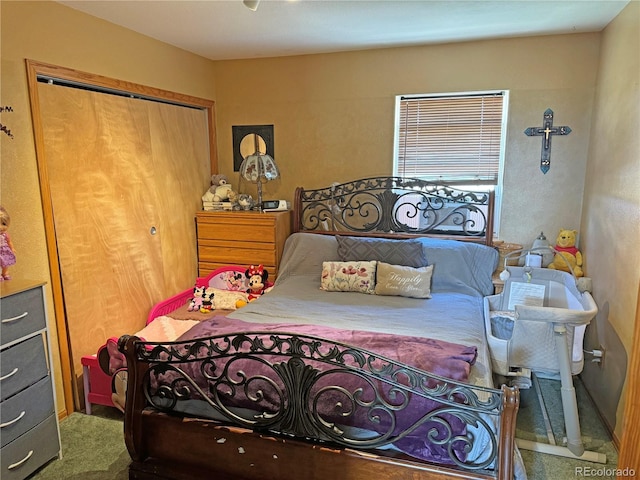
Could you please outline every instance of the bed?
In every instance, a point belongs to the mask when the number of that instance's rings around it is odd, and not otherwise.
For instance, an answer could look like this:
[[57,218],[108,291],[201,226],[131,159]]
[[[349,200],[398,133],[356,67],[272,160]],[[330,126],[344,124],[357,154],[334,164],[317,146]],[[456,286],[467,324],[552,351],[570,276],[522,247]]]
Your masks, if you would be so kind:
[[[271,292],[226,315],[215,314],[181,334],[175,341],[148,342],[127,334],[118,340],[118,349],[126,358],[125,442],[131,457],[130,478],[231,478],[236,479],[363,478],[417,479],[436,478],[509,478],[525,476],[514,443],[515,421],[519,400],[517,388],[494,388],[483,320],[483,298],[493,292],[491,279],[499,254],[491,247],[493,194],[459,190],[414,179],[385,177],[360,180],[314,190],[296,189],[294,232],[287,240],[278,276]],[[186,300],[173,298],[157,306],[165,317]]]

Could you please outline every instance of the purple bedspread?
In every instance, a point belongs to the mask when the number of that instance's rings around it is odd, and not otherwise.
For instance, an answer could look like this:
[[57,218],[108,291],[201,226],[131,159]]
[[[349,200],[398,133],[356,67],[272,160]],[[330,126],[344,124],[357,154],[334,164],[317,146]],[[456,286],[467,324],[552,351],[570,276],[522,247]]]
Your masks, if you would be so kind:
[[[382,435],[389,432],[396,434],[409,428],[410,433],[395,441],[393,445],[400,450],[414,457],[436,463],[452,464],[449,447],[460,461],[465,461],[464,442],[455,442],[450,446],[429,440],[430,435],[440,439],[448,436],[465,435],[466,425],[456,416],[445,412],[437,418],[424,419],[425,415],[443,405],[438,402],[415,395],[411,396],[407,407],[400,412],[391,408],[391,413],[359,406],[352,409],[351,403],[345,401],[345,396],[329,385],[341,385],[352,393],[361,388],[361,399],[366,402],[374,401],[376,395],[364,379],[355,375],[342,373],[329,375],[316,381],[313,388],[324,393],[319,395],[318,412],[325,421],[361,428]],[[469,371],[477,356],[477,348],[436,340],[352,330],[345,330],[322,326],[285,324],[257,324],[218,316],[197,324],[176,341],[182,341],[241,332],[249,334],[253,331],[270,331],[319,337],[362,348],[380,355],[440,376],[464,382],[468,379]],[[259,407],[247,396],[236,396],[226,405],[275,412],[281,408],[282,399],[263,386],[255,387],[260,389]],[[229,374],[230,378],[240,372],[242,376],[264,375],[268,369],[259,362],[240,359]],[[211,385],[201,377],[199,363],[190,363],[181,366],[206,391],[211,392]],[[403,396],[394,395],[389,386],[380,384],[380,391],[389,403],[402,402]],[[216,376],[226,367],[227,358],[215,367]],[[171,382],[176,377],[168,373],[159,383]],[[313,365],[322,370],[326,367]],[[429,388],[436,385],[430,381]],[[213,390],[220,391],[220,385]]]
[[324,326],[282,323],[259,324],[230,319],[224,316],[217,316],[199,323],[176,340],[181,341],[233,333],[257,331],[290,332],[324,338],[359,347],[389,358],[437,375],[464,382],[468,379],[470,368],[477,358],[477,347],[463,345],[420,337],[412,337],[353,330],[338,329]]

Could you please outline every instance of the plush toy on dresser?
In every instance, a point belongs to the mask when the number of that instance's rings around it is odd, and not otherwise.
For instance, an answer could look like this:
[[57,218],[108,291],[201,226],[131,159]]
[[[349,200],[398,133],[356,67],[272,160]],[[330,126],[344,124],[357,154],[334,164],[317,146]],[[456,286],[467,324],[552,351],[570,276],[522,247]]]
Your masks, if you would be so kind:
[[[211,186],[202,197],[202,200],[206,202],[221,202],[229,200],[230,192],[234,191],[229,183],[227,176],[223,174],[217,174],[211,176]],[[235,192],[231,195],[235,197]]]
[[582,277],[584,274],[582,268],[583,262],[583,258],[581,253],[576,246],[576,230],[561,229],[557,237],[554,249],[556,254],[553,260],[547,267],[572,273],[577,277]]

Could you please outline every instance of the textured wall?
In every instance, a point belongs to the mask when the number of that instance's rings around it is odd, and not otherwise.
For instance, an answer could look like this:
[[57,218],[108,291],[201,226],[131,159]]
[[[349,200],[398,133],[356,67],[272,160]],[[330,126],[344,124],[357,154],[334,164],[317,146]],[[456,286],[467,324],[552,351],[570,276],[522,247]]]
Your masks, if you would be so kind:
[[619,402],[622,396],[629,358],[634,347],[637,351],[640,346],[632,344],[640,275],[640,252],[637,247],[640,236],[640,66],[640,2],[631,2],[603,32],[600,63],[585,186],[585,197],[583,213],[583,247],[588,271],[593,278],[594,297],[600,309],[595,322],[587,331],[587,347],[595,348],[602,344],[606,351],[603,367],[587,364],[582,377],[608,423],[613,427],[617,436],[621,435],[624,402]]
[[[508,241],[530,243],[542,229],[554,238],[561,227],[580,229],[580,216],[599,48],[599,34],[579,34],[388,49],[269,59],[216,62],[216,82],[218,149],[221,170],[232,177],[231,125],[275,124],[275,157],[282,171],[282,180],[276,188],[266,185],[266,198],[291,197],[296,186],[318,187],[363,176],[392,173],[395,95],[497,89],[510,89],[510,104],[506,151],[505,186],[500,237]],[[553,139],[551,170],[545,175],[539,170],[541,138],[524,136],[525,127],[542,125],[542,114],[548,107],[555,111],[555,125],[569,125],[573,131],[569,136]]]

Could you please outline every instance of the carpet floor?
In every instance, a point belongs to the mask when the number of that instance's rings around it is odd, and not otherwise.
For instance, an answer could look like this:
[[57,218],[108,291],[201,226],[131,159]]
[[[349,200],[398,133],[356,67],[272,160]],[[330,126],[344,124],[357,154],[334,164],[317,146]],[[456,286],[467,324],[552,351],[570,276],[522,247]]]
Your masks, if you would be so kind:
[[[60,423],[63,457],[50,463],[33,476],[33,480],[127,480],[129,457],[124,444],[122,414],[114,408],[94,406],[93,416],[75,412]],[[580,380],[576,377],[575,382],[583,441],[586,449],[607,455],[607,463],[603,464],[544,454],[520,449],[529,480],[559,480],[586,477],[593,479],[615,479],[613,475],[606,474],[617,466],[617,452],[611,438],[603,424]],[[517,438],[548,443],[546,427],[537,395],[533,389],[521,390],[521,402],[517,425]],[[557,444],[562,445],[564,429],[559,381],[540,379],[539,382]]]

